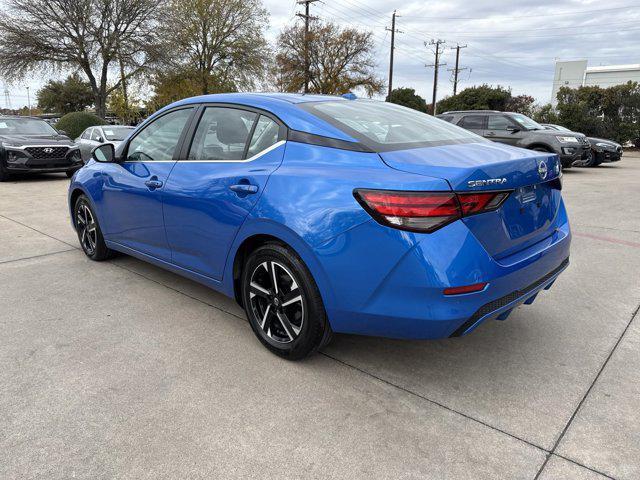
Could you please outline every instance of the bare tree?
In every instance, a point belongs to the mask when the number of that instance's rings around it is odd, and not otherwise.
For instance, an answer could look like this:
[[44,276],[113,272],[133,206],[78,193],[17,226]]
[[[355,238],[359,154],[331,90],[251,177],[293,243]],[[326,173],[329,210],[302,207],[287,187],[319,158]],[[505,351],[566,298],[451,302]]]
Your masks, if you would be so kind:
[[[384,87],[384,81],[375,75],[374,69],[376,65],[373,50],[372,32],[362,32],[352,28],[342,28],[332,23],[315,23],[311,28],[309,38],[310,80],[310,91],[314,93],[331,94],[341,94],[349,92],[358,87],[364,88],[369,96],[381,92]],[[305,41],[304,27],[298,24],[284,29],[278,38],[276,61],[277,75],[276,88],[287,91],[301,91],[304,85]]]
[[218,85],[231,84],[240,89],[254,87],[264,75],[265,67],[269,54],[269,49],[263,33],[268,23],[268,15],[260,0],[169,0],[168,7],[163,18],[163,35],[171,39],[171,45],[167,45],[163,68],[176,72],[192,72],[196,77],[203,95],[216,90]]
[[[96,112],[101,117],[105,117],[107,97],[114,90],[121,87],[121,82],[141,71],[154,53],[156,42],[155,18],[162,0],[6,0],[6,6],[0,15],[0,75],[13,78],[44,69],[55,70],[80,70],[87,78],[94,96]],[[121,69],[118,82],[108,85],[109,70],[120,62]]]

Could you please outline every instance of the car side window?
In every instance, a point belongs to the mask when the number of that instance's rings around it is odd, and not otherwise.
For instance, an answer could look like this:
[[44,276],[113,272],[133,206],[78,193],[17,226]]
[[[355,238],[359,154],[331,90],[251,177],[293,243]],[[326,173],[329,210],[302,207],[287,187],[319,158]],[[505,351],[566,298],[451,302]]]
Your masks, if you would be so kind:
[[101,136],[101,132],[99,128],[94,128],[91,134],[91,140],[98,142],[100,141]]
[[460,126],[467,129],[484,129],[484,117],[479,115],[467,115],[469,116],[464,116],[458,124]]
[[243,159],[248,139],[251,131],[259,114],[249,111],[225,107],[207,107],[202,115],[194,136],[189,152],[188,159],[193,160],[216,160],[223,161]]
[[280,127],[273,119],[261,114],[258,120],[252,137],[249,146],[247,153],[247,158],[254,156],[278,142]]
[[82,133],[81,138],[84,139],[90,139],[91,137],[91,133],[93,130],[93,128],[88,128]]
[[506,117],[502,115],[492,115],[488,117],[488,130],[507,130],[507,128],[513,126],[513,123]]
[[165,161],[172,160],[180,139],[182,133],[193,110],[192,107],[172,111],[160,117],[142,129],[131,141],[128,146],[126,161]]

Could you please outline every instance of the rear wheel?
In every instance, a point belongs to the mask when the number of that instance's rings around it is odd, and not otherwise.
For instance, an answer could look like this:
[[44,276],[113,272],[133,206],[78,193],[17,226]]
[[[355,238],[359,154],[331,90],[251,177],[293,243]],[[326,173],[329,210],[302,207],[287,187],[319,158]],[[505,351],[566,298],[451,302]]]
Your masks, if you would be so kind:
[[91,259],[97,261],[102,261],[111,257],[113,253],[106,245],[96,216],[86,196],[82,194],[76,201],[74,209],[74,223],[80,244],[85,254]]
[[2,182],[8,180],[9,176],[6,172],[5,173],[1,166],[0,165],[0,182]]
[[252,329],[260,341],[272,352],[282,357],[292,360],[304,358],[329,342],[331,331],[317,286],[310,273],[300,258],[292,250],[277,243],[269,243],[258,248],[247,258],[242,276],[242,292],[243,304]]

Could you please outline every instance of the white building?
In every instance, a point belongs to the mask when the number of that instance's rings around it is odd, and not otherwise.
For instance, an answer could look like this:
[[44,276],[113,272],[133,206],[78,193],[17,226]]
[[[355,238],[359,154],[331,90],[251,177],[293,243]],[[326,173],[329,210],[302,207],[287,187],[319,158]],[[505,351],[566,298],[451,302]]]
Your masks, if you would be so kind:
[[555,105],[557,102],[557,94],[559,89],[564,86],[575,88],[582,86],[600,86],[604,88],[615,85],[623,84],[629,81],[633,81],[640,82],[640,64],[618,65],[590,67],[587,66],[588,60],[578,60],[576,61],[557,61],[556,63],[551,102]]

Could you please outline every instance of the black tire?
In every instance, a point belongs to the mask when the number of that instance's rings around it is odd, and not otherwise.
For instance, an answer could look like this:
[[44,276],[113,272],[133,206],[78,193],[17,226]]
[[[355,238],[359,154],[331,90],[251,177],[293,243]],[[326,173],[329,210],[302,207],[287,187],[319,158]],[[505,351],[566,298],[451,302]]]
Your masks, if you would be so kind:
[[10,175],[5,172],[4,171],[0,165],[0,182],[3,182],[8,180]]
[[65,172],[67,177],[71,179],[75,172],[75,170],[73,171],[69,171]]
[[250,324],[255,334],[264,346],[277,355],[290,360],[297,360],[308,356],[329,343],[332,333],[318,288],[307,267],[294,251],[278,243],[268,243],[258,248],[249,255],[244,266],[241,279],[243,305]]
[[85,254],[91,259],[95,261],[101,261],[109,259],[113,256],[113,251],[106,246],[97,218],[86,195],[81,195],[76,201],[73,212],[74,212],[73,220],[81,247]]

